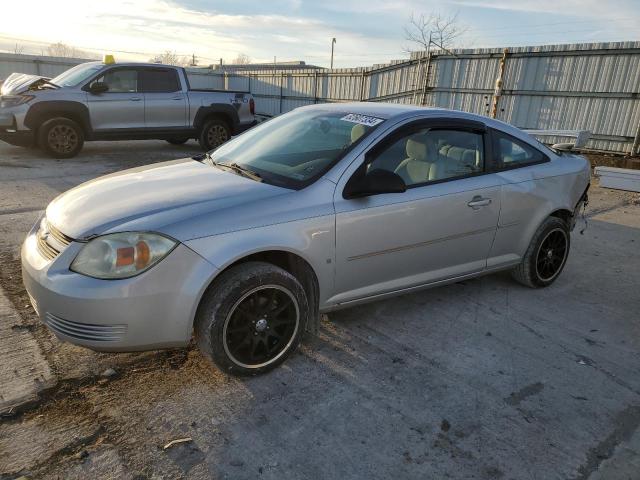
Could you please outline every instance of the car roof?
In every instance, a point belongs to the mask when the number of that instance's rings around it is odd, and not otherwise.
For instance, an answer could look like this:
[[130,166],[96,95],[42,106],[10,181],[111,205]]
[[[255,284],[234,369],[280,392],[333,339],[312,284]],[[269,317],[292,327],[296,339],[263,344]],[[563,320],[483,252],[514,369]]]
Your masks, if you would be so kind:
[[158,63],[138,62],[125,62],[105,63],[102,61],[94,61],[90,62],[85,62],[85,64],[104,65],[102,66],[109,67],[158,67],[179,68],[183,68],[177,66],[165,64]]
[[372,116],[378,118],[400,120],[415,118],[439,118],[468,120],[481,122],[489,127],[497,129],[522,140],[539,148],[541,144],[531,135],[510,124],[485,116],[472,113],[435,107],[427,107],[401,104],[377,102],[348,102],[344,103],[331,103],[317,104],[300,107],[298,109],[341,112],[346,114],[351,113]]

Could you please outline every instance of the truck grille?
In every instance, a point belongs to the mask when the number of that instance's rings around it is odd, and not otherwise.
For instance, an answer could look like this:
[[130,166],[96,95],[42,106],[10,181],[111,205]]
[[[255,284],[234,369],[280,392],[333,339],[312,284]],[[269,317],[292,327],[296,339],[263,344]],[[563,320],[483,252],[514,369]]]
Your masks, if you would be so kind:
[[47,326],[56,333],[59,334],[81,340],[96,342],[108,342],[121,340],[127,330],[127,325],[100,325],[80,323],[66,320],[47,312],[44,321]]
[[40,253],[43,257],[49,260],[54,259],[74,240],[61,232],[45,219],[41,223],[40,227],[36,235],[37,237],[37,246]]

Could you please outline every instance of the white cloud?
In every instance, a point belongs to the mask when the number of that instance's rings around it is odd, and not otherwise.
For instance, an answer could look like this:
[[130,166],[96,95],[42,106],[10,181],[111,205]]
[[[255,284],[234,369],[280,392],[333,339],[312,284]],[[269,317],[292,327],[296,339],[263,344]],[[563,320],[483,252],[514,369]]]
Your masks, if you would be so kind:
[[[1,34],[21,38],[26,35],[45,44],[60,41],[88,51],[113,52],[134,52],[118,54],[120,58],[126,57],[145,61],[150,55],[168,50],[185,55],[195,54],[205,63],[212,62],[221,57],[229,60],[242,52],[247,53],[255,60],[271,61],[274,55],[283,60],[306,58],[311,62],[328,63],[330,37],[339,35],[339,45],[336,57],[339,62],[340,54],[356,55],[371,48],[375,51],[389,51],[388,43],[380,39],[365,37],[351,31],[344,31],[312,18],[281,14],[259,15],[232,15],[223,13],[198,11],[168,0],[112,0],[108,2],[88,2],[84,0],[38,0],[30,2],[30,14],[27,18],[17,1],[2,6],[2,18],[15,18],[17,22],[3,22]],[[289,0],[290,12],[300,8],[300,0]],[[356,57],[348,57],[347,61],[353,63]]]

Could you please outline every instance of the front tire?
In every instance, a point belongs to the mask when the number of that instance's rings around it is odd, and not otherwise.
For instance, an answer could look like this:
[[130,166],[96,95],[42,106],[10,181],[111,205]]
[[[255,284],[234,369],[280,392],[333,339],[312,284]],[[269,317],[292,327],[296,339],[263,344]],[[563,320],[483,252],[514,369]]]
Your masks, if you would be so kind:
[[567,223],[558,217],[548,217],[542,224],[535,233],[521,263],[512,272],[513,278],[520,283],[531,288],[541,288],[549,286],[558,278],[566,263],[570,249],[570,233]]
[[265,262],[246,262],[231,268],[217,278],[205,294],[196,314],[195,331],[196,341],[201,351],[213,361],[222,371],[235,375],[256,375],[271,370],[283,362],[298,346],[306,328],[307,320],[310,314],[308,301],[304,289],[298,280],[283,269]]
[[63,117],[58,117],[46,121],[38,128],[37,140],[38,146],[44,150],[48,155],[54,158],[61,159],[71,158],[77,155],[82,149],[84,142],[84,132],[81,126],[74,121]]
[[231,138],[231,131],[226,122],[218,119],[214,119],[205,122],[198,138],[199,143],[203,150],[208,151],[216,148],[226,142]]

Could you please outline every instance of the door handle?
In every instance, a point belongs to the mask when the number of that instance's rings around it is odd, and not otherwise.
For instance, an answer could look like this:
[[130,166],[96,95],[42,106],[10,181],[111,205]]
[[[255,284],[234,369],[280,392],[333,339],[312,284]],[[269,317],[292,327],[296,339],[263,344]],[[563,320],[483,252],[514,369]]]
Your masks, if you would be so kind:
[[484,198],[481,196],[474,196],[472,200],[466,204],[468,205],[468,206],[473,208],[475,210],[479,209],[480,207],[489,205],[493,201],[489,198]]
[[132,97],[128,100],[133,101],[140,101],[141,99],[141,97]]
[[177,96],[179,97],[174,97],[170,99],[173,100],[177,100],[175,101],[183,100],[183,97],[181,96]]

